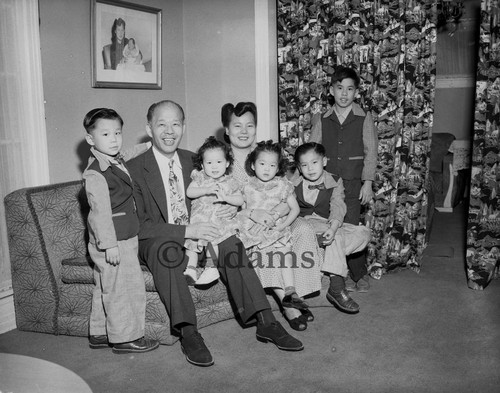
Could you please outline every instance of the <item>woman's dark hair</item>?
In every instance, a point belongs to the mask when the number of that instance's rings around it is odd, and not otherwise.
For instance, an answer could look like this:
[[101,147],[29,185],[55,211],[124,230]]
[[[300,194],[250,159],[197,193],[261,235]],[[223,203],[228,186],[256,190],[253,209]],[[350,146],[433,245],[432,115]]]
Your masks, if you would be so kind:
[[245,113],[249,112],[253,115],[254,119],[255,125],[257,125],[257,110],[256,105],[252,102],[240,102],[235,105],[228,103],[223,105],[221,109],[221,119],[223,127],[228,127],[231,120],[233,113],[236,117],[240,117]]
[[300,164],[300,157],[312,150],[319,155],[323,157],[327,156],[326,155],[326,151],[324,146],[315,142],[309,142],[303,144],[298,147],[297,148],[294,155],[294,160],[297,166],[301,165]]
[[214,136],[210,136],[212,137],[207,138],[197,152],[192,158],[194,168],[200,171],[202,170],[203,158],[205,152],[211,150],[220,150],[224,153],[226,160],[230,163],[226,170],[226,174],[230,173],[234,159],[232,153],[230,149],[227,145],[222,142],[217,140]]
[[333,75],[331,84],[333,85],[337,82],[341,82],[343,80],[348,78],[353,80],[356,88],[358,88],[360,83],[360,78],[357,73],[353,68],[342,66],[340,66],[336,68],[334,75]]
[[262,141],[258,143],[255,148],[247,157],[245,164],[245,169],[249,176],[256,177],[255,172],[252,168],[252,164],[253,166],[257,160],[260,153],[265,152],[274,153],[278,155],[278,170],[276,176],[284,176],[286,172],[287,168],[287,161],[283,153],[282,146],[278,143],[274,143],[271,139],[266,141]]
[[106,108],[97,108],[88,112],[85,117],[83,121],[83,125],[86,131],[89,133],[95,129],[97,121],[101,119],[118,120],[122,128],[124,123],[121,117],[115,110]]
[[119,26],[123,26],[124,30],[126,28],[126,24],[124,20],[122,18],[118,18],[114,20],[111,31],[111,41],[114,43],[116,40],[116,28]]

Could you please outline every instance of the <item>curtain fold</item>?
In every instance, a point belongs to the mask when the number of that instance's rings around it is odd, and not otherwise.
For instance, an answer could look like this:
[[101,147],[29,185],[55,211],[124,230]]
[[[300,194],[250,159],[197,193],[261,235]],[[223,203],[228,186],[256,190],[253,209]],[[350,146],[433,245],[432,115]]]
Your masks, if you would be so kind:
[[39,30],[38,0],[1,0],[0,5],[0,174],[0,288],[10,285],[10,268],[3,198],[10,192],[23,187],[49,184],[48,159],[46,135]]
[[467,233],[467,243],[466,258],[468,286],[473,289],[480,290],[484,289],[492,279],[500,277],[498,270],[500,259],[500,171],[499,154],[500,100],[500,1],[481,0],[480,37],[478,59],[478,67],[476,83],[476,101],[474,121],[474,132],[469,207]]
[[364,218],[372,230],[373,238],[368,250],[369,271],[372,277],[379,278],[384,273],[406,267],[419,271],[426,233],[428,164],[434,107],[436,50],[436,1],[415,0],[411,1],[393,0],[364,1],[278,0],[278,55],[280,138],[292,156],[297,146],[307,141],[313,117],[322,115],[334,102],[329,90],[331,77],[337,64],[355,67],[361,78],[360,92],[357,102],[372,113],[379,132],[378,169],[374,187],[376,196],[374,201],[365,212]]

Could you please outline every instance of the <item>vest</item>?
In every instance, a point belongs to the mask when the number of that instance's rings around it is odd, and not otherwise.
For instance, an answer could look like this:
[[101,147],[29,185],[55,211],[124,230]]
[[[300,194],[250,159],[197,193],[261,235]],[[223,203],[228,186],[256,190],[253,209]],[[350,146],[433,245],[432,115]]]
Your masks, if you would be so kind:
[[364,160],[363,133],[363,126],[366,116],[357,116],[351,111],[342,125],[338,120],[334,112],[328,118],[322,118],[322,143],[325,147],[329,159],[326,166],[326,171],[337,175],[346,180],[361,179]]
[[295,189],[296,198],[300,208],[299,216],[303,217],[315,213],[320,216],[328,219],[330,214],[330,201],[334,188],[319,190],[318,195],[316,201],[314,205],[305,202],[303,192],[303,182],[301,182]]
[[125,240],[137,236],[139,229],[139,221],[133,196],[133,187],[130,177],[116,166],[112,165],[104,171],[100,171],[99,163],[96,159],[88,168],[96,171],[102,174],[107,183],[110,198],[113,217],[112,217],[117,240]]

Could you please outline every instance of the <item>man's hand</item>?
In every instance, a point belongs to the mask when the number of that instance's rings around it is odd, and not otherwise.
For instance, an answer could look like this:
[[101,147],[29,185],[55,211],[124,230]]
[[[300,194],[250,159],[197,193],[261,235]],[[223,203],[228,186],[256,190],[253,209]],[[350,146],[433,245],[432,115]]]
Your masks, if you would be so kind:
[[120,256],[118,247],[111,247],[113,248],[106,249],[105,252],[105,256],[106,262],[113,266],[117,266],[120,262]]
[[372,181],[365,180],[363,184],[360,191],[359,198],[361,202],[362,205],[368,204],[373,198],[374,197],[374,193],[372,189]]
[[186,238],[200,240],[211,241],[220,235],[218,228],[213,224],[206,222],[201,223],[191,224],[186,226],[185,237]]

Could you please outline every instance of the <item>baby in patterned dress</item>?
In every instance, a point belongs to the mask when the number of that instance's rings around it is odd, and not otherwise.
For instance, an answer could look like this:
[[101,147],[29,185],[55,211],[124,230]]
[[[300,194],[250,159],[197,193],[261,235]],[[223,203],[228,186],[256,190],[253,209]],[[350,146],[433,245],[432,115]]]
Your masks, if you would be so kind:
[[243,199],[240,189],[240,183],[228,174],[230,170],[233,159],[230,149],[223,143],[219,141],[214,137],[209,137],[199,149],[197,153],[193,158],[194,169],[190,176],[192,180],[185,193],[192,200],[190,223],[205,222],[211,222],[218,225],[220,236],[209,243],[203,241],[187,239],[185,243],[186,253],[188,257],[188,263],[184,273],[189,284],[205,285],[215,281],[219,278],[218,270],[212,265],[207,265],[198,278],[197,274],[198,255],[205,247],[209,246],[208,253],[212,258],[217,256],[218,252],[217,245],[238,232],[240,218],[222,219],[216,215],[220,206],[225,205],[234,207],[234,217],[239,206],[243,206]]
[[[284,288],[284,296],[281,300],[283,307],[290,307],[298,309],[305,309],[309,307],[296,293],[292,268],[296,262],[291,251],[291,234],[290,225],[299,214],[300,209],[295,197],[293,184],[284,177],[286,166],[286,160],[283,156],[280,145],[269,140],[265,142],[259,142],[254,150],[249,154],[245,163],[245,168],[250,177],[249,182],[242,187],[242,193],[248,213],[241,229],[242,235],[246,236],[244,245],[254,244],[250,250],[251,260],[255,256],[259,257],[255,268],[264,288]],[[261,225],[252,221],[252,213],[254,209],[261,209],[268,210],[275,218],[275,224],[256,228]],[[262,266],[262,260],[268,260],[262,256],[267,254],[264,249],[271,246],[279,251],[280,260],[276,264],[273,257],[271,267],[267,261]],[[281,218],[273,209],[283,202],[287,203],[290,209],[289,214]]]

